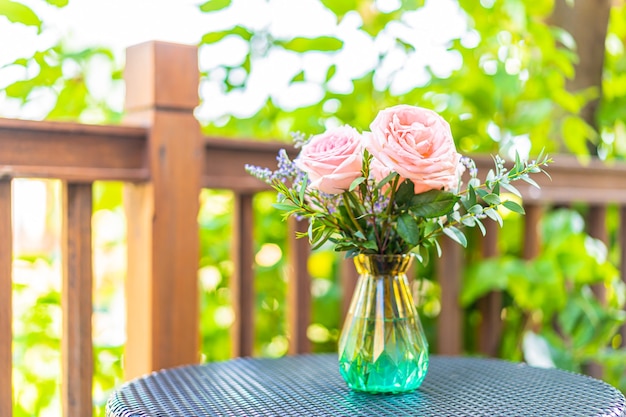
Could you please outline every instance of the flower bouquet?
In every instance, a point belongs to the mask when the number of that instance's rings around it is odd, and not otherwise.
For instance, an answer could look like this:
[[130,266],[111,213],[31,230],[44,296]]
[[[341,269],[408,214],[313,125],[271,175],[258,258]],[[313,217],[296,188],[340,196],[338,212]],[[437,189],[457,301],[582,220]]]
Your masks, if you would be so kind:
[[[324,133],[307,138],[295,134],[295,146],[301,149],[296,159],[290,160],[285,150],[279,151],[277,170],[246,165],[248,172],[272,186],[278,193],[277,209],[284,211],[285,215],[309,220],[308,231],[298,236],[308,238],[315,249],[330,241],[337,251],[345,251],[347,257],[354,257],[360,277],[339,343],[340,371],[349,386],[355,390],[373,392],[405,392],[417,388],[425,377],[428,364],[427,346],[408,286],[405,272],[413,257],[423,262],[433,247],[441,256],[438,238],[443,234],[466,247],[467,241],[462,228],[478,227],[484,236],[486,230],[482,222],[488,219],[503,223],[497,208],[501,206],[523,215],[523,207],[514,200],[503,198],[502,190],[521,197],[520,193],[511,183],[519,179],[538,187],[531,174],[545,172],[543,168],[552,161],[542,154],[534,161],[522,161],[517,155],[510,170],[499,156],[494,157],[494,167],[481,182],[473,160],[457,153],[448,123],[435,111],[407,105],[398,105],[379,112],[370,126],[370,131],[361,133],[347,125],[329,129]],[[461,180],[466,170],[468,179],[465,186]]]

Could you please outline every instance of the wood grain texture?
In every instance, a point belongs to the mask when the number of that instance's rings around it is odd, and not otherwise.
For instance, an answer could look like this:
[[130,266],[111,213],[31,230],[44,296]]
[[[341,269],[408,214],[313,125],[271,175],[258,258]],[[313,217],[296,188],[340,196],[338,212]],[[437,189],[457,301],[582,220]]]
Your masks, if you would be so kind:
[[437,353],[447,355],[460,355],[463,351],[463,311],[459,302],[462,269],[464,264],[463,247],[445,236],[440,241],[442,251],[442,255],[438,261],[437,275],[441,288],[441,311],[438,320],[437,347]]
[[[494,357],[498,355],[502,330],[502,322],[501,318],[502,304],[502,293],[499,291],[491,291],[478,301],[478,308],[481,314],[481,322],[479,327],[478,342],[478,351],[485,355]],[[481,253],[484,259],[496,256],[499,254],[498,245],[499,226],[496,222],[490,221],[486,221],[485,226],[487,231],[486,235],[482,239]]]
[[253,216],[253,194],[236,194],[234,201],[232,252],[232,258],[234,266],[234,272],[230,282],[231,298],[235,316],[235,320],[231,327],[231,353],[233,357],[248,356],[253,355],[255,330],[254,317],[254,250],[252,230],[254,221]]
[[[564,204],[574,202],[585,202],[599,204],[615,203],[626,204],[626,184],[622,178],[626,178],[626,163],[614,162],[608,164],[593,158],[587,161],[581,161],[570,155],[553,155],[554,163],[547,167],[551,178],[541,174],[534,175],[533,179],[541,186],[540,190],[522,181],[515,182],[527,204]],[[272,168],[276,166],[275,158],[279,149],[285,148],[292,157],[298,154],[294,148],[287,144],[279,142],[262,142],[240,139],[227,139],[207,136],[204,140],[205,157],[212,160],[210,164],[204,164],[202,179],[202,187],[233,189],[239,192],[250,192],[267,190],[268,186],[245,172],[244,165],[249,164]],[[493,167],[493,160],[487,156],[473,156],[480,173],[484,175]]]
[[[590,236],[601,241],[607,246],[609,243],[609,236],[607,226],[607,207],[604,205],[593,205],[588,208],[589,210],[587,222],[588,226],[588,232]],[[606,303],[607,299],[607,288],[602,282],[597,284],[594,284],[592,288],[595,294],[602,303]]]
[[352,299],[359,277],[359,275],[356,269],[353,259],[342,259],[339,267],[340,269],[340,281],[342,297],[341,304],[341,320],[340,324],[343,325],[351,304]]
[[154,207],[153,188],[151,184],[125,184],[123,198],[127,224],[127,277],[125,281],[126,300],[128,312],[126,322],[127,343],[125,347],[124,364],[124,375],[126,379],[132,379],[143,375],[153,368],[152,323],[153,298],[152,293],[152,222]]
[[[619,232],[620,258],[620,273],[622,282],[626,283],[626,205],[619,208],[619,217],[620,221]],[[621,346],[624,347],[626,346],[626,324],[620,328],[621,340]],[[623,308],[626,310],[626,307]]]
[[86,125],[64,122],[45,122],[4,119],[0,119],[0,175],[10,175],[14,177],[31,177],[64,179],[74,182],[89,182],[97,180],[115,180],[138,181],[148,179],[148,170],[146,163],[146,129],[139,127]]
[[539,223],[543,214],[544,207],[536,204],[525,204],[524,207],[526,213],[524,219],[523,244],[523,258],[529,260],[534,258],[539,254],[541,242],[541,239],[539,227],[540,227]]
[[12,410],[12,289],[12,243],[13,239],[12,224],[12,215],[11,178],[1,178],[0,183],[0,382],[0,416],[12,416]]
[[62,399],[64,415],[72,417],[87,417],[92,415],[92,388],[93,366],[92,323],[92,241],[91,237],[92,201],[92,184],[63,184],[63,202],[64,260],[62,291],[63,329],[62,338]]
[[149,42],[128,49],[125,74],[127,85],[126,94],[127,122],[149,127],[146,156],[150,174],[149,192],[144,186],[126,188],[126,209],[133,217],[128,220],[147,228],[137,239],[129,239],[129,254],[139,254],[128,258],[127,310],[128,322],[134,321],[133,328],[146,328],[141,334],[150,337],[149,341],[142,341],[135,337],[128,340],[126,363],[138,363],[126,377],[159,369],[199,362],[199,307],[197,275],[199,259],[199,241],[197,217],[199,207],[200,177],[202,170],[203,157],[200,127],[192,112],[198,101],[197,93],[199,76],[196,47],[158,42]]
[[308,327],[311,323],[311,310],[312,306],[311,291],[311,278],[308,269],[308,260],[310,253],[310,245],[307,239],[296,239],[296,232],[306,233],[308,229],[308,221],[300,221],[290,218],[288,223],[289,243],[289,262],[287,311],[288,317],[288,333],[290,338],[289,349],[290,354],[310,353],[311,345],[307,335]]

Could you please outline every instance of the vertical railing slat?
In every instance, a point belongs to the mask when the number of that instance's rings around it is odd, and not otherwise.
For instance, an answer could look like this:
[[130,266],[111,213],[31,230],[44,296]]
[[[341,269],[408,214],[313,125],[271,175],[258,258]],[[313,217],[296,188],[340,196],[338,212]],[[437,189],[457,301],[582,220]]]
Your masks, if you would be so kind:
[[440,241],[442,251],[442,255],[438,260],[437,277],[441,287],[441,311],[438,319],[437,332],[437,351],[440,354],[453,355],[458,355],[462,353],[463,349],[463,311],[460,305],[459,299],[461,282],[462,277],[461,274],[463,262],[463,247],[445,236]]
[[525,217],[523,237],[523,258],[529,260],[534,258],[539,254],[540,248],[540,238],[539,223],[542,215],[543,209],[540,205],[534,204],[528,204],[524,206],[525,212],[526,212]]
[[[626,206],[621,206],[619,209],[619,230],[620,260],[620,271],[622,282],[626,283]],[[621,340],[621,346],[626,348],[626,324],[620,328]]]
[[253,355],[254,340],[254,268],[253,215],[253,194],[235,194],[234,205],[233,235],[232,246],[234,273],[230,285],[233,308],[235,312],[235,321],[232,326],[232,346],[231,350],[233,357]]
[[0,416],[12,416],[12,411],[12,288],[12,240],[13,242],[11,215],[12,206],[11,191],[11,178],[2,177],[0,181],[0,381],[4,381],[0,386]]
[[[501,313],[502,307],[502,293],[498,291],[492,291],[481,298],[478,302],[478,307],[481,314],[481,322],[479,327],[478,344],[478,350],[482,353],[489,356],[497,356],[500,343],[500,339],[502,331]],[[499,224],[489,221],[484,224],[487,232],[483,238],[481,251],[484,258],[490,258],[498,255],[498,240]]]
[[93,344],[92,339],[92,249],[91,229],[92,209],[92,184],[64,184],[63,193],[64,266],[62,289],[63,322],[62,345],[62,399],[64,415],[71,417],[87,417],[92,415]]
[[[590,236],[601,241],[605,244],[608,244],[608,233],[606,223],[607,210],[606,206],[593,205],[589,207],[588,220],[588,231]],[[596,295],[602,302],[606,301],[606,289],[603,283],[593,285],[593,290]]]
[[[606,217],[607,213],[606,206],[602,205],[593,205],[589,207],[588,220],[588,232],[590,236],[599,240],[600,240],[606,244],[608,243],[608,232],[606,226]],[[589,375],[596,378],[602,378],[603,372],[602,366],[596,362],[592,362],[584,365],[584,372]],[[603,304],[606,300],[606,289],[603,283],[599,283],[592,286],[593,292]]]
[[342,295],[341,310],[342,313],[340,325],[342,325],[348,312],[359,277],[355,267],[353,259],[342,259],[340,265],[341,280],[340,282]]
[[310,246],[307,239],[296,239],[296,232],[306,232],[308,227],[308,222],[304,221],[300,221],[290,218],[288,223],[289,243],[289,265],[288,288],[288,326],[290,339],[289,350],[290,354],[308,353],[311,349],[307,334],[307,330],[311,320],[311,279],[308,269],[308,259],[310,252]]

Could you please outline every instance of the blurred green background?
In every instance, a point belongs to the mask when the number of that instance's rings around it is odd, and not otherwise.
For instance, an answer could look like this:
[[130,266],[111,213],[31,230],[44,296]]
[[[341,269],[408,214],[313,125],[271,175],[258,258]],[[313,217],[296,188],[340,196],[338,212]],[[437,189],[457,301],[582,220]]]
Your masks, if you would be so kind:
[[[489,153],[534,155],[541,149],[612,161],[626,158],[626,6],[623,1],[608,2],[572,25],[573,8],[588,5],[591,1],[509,0],[386,0],[318,0],[283,2],[272,0],[211,0],[197,5],[211,23],[200,41],[201,101],[196,114],[207,135],[289,141],[290,132],[318,133],[330,126],[348,123],[363,131],[381,108],[404,102],[438,110],[450,123],[460,153]],[[625,288],[619,277],[618,209],[608,208],[609,246],[588,235],[585,220],[588,206],[556,207],[541,219],[542,253],[531,261],[521,260],[522,219],[515,213],[503,213],[506,222],[497,242],[501,256],[481,261],[476,244],[470,246],[460,302],[466,310],[465,321],[467,354],[476,353],[476,329],[482,319],[476,305],[478,298],[493,289],[504,293],[504,331],[498,354],[503,358],[546,363],[581,373],[592,362],[602,364],[606,380],[626,392],[626,351],[617,330],[624,321]],[[59,384],[60,376],[60,213],[58,181],[15,180],[15,194],[14,355],[15,416],[60,416]],[[27,117],[35,103],[45,102],[39,118],[101,123],[119,123],[123,115],[116,101],[93,90],[94,72],[116,90],[121,85],[122,61],[106,44],[75,50],[61,37],[49,47],[15,60],[0,69],[13,75],[0,85],[0,116]],[[103,406],[111,390],[122,382],[122,357],[124,350],[124,314],[125,226],[121,183],[95,184],[94,219],[95,286],[94,325],[95,361],[94,399],[98,415],[104,415]],[[201,250],[200,264],[202,359],[208,361],[228,359],[230,352],[229,327],[233,320],[228,283],[233,267],[229,258],[232,197],[227,191],[203,190],[199,215]],[[275,196],[269,192],[255,196],[256,282],[256,356],[285,355],[289,342],[285,322],[285,250],[286,226],[271,206]],[[340,297],[337,274],[340,255],[326,249],[315,252],[310,261],[314,312],[308,334],[316,351],[334,351],[340,328]],[[63,9],[68,0],[4,1],[0,1],[0,18],[5,24],[26,26],[44,37],[51,30],[36,12],[38,3]],[[440,289],[429,266],[418,268],[416,285],[423,322],[432,342],[439,308]],[[605,29],[606,37],[596,40],[595,52],[601,51],[599,71],[582,64],[598,59],[577,48],[590,28]],[[590,289],[592,284],[605,285],[608,297],[602,304]],[[252,4],[263,12],[254,20],[239,12]],[[315,24],[303,24],[315,15]]]

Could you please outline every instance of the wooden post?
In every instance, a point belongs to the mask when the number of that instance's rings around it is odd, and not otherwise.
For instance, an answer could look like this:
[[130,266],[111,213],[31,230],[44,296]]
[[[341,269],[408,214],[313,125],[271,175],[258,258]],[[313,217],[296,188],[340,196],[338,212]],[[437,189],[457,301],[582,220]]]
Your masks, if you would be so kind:
[[202,157],[202,138],[199,124],[192,113],[198,102],[199,73],[196,47],[157,42],[148,42],[127,49],[125,70],[127,123],[137,124],[149,127],[146,163],[150,173],[150,183],[126,186],[125,203],[128,227],[127,326],[128,339],[125,356],[125,377],[130,378],[155,370],[199,361],[199,307],[197,277],[199,257],[199,240],[197,219]]
[[254,347],[254,268],[254,251],[252,229],[253,231],[253,194],[235,194],[233,229],[233,239],[232,244],[234,272],[230,285],[233,308],[235,312],[235,320],[231,328],[231,334],[232,342],[231,353],[233,357],[252,356]]
[[64,184],[62,192],[63,198],[63,241],[66,246],[63,251],[63,265],[62,305],[63,317],[62,350],[62,399],[64,416],[73,417],[87,417],[92,415],[93,344],[92,339],[92,241],[91,237],[92,203],[92,184]]
[[11,179],[3,176],[0,180],[0,378],[3,382],[0,386],[0,416],[12,416],[12,411],[12,244],[13,238],[11,214],[12,207],[11,188]]
[[289,354],[309,353],[311,349],[310,342],[307,336],[307,330],[311,320],[311,279],[308,269],[308,260],[310,252],[310,245],[308,239],[296,239],[296,232],[306,232],[308,228],[308,221],[300,221],[290,218],[288,223],[289,243],[289,265],[288,288],[288,326],[290,338],[289,350]]
[[463,247],[445,236],[440,241],[442,251],[442,255],[438,263],[438,272],[437,274],[441,288],[442,295],[441,300],[441,311],[438,319],[437,332],[437,353],[447,355],[458,355],[462,353],[463,347],[463,313],[459,300],[463,259]]

